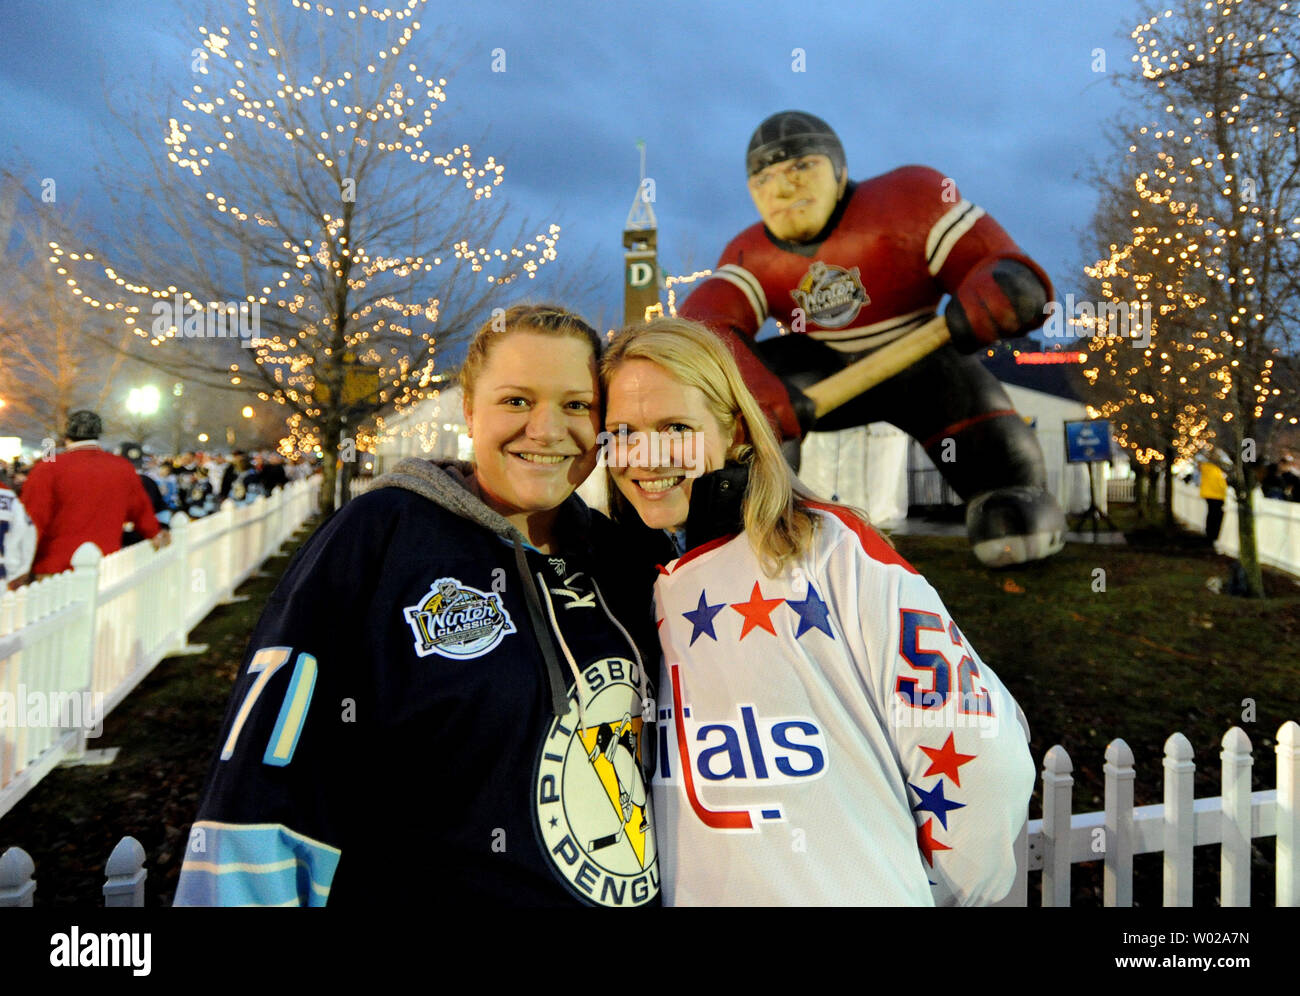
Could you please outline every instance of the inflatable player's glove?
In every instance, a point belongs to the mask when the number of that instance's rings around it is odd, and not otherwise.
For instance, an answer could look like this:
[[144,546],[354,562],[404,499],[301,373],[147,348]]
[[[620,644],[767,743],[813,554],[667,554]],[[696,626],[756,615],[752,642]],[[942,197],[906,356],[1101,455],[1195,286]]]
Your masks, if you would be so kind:
[[983,263],[969,272],[953,294],[944,312],[954,347],[964,355],[992,346],[998,339],[1022,336],[1045,321],[1048,290],[1033,269],[1018,260],[1004,258]]

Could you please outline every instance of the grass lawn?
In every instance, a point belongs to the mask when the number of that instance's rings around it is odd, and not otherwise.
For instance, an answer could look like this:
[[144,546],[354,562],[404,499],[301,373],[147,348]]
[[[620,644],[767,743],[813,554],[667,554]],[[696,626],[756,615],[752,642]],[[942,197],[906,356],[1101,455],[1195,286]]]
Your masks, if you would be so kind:
[[[1036,764],[1052,744],[1063,744],[1074,764],[1076,813],[1102,809],[1102,762],[1107,742],[1122,736],[1136,755],[1136,804],[1161,802],[1163,743],[1175,730],[1185,733],[1197,754],[1197,797],[1218,796],[1219,742],[1230,725],[1242,726],[1255,748],[1254,789],[1275,787],[1274,735],[1282,721],[1300,717],[1300,584],[1268,571],[1269,599],[1250,601],[1208,591],[1206,579],[1227,574],[1229,563],[1189,537],[1153,540],[1132,532],[1140,546],[1071,545],[1045,563],[994,573],[976,563],[964,539],[898,535],[894,540],[900,551],[935,585],[964,634],[1014,694],[1029,718]],[[121,835],[135,835],[148,853],[148,906],[169,905],[232,683],[253,624],[288,559],[280,557],[264,566],[270,577],[249,580],[240,590],[250,601],[217,608],[190,637],[210,646],[205,655],[167,660],[105,721],[104,735],[90,746],[121,748],[112,766],[57,769],[0,821],[0,850],[15,844],[27,849],[37,865],[37,905],[101,906],[102,866]],[[1218,847],[1197,848],[1195,904],[1213,907],[1218,893]],[[1160,854],[1135,858],[1135,900],[1139,905],[1160,906]],[[1273,903],[1272,838],[1255,847],[1252,896],[1256,905]],[[1075,866],[1075,904],[1101,905],[1101,864]],[[1134,526],[1130,508],[1111,511],[1121,528]],[[1038,903],[1038,873],[1030,877],[1030,903]],[[1030,814],[1042,814],[1037,791]],[[1254,718],[1242,718],[1250,700]]]
[[[1266,569],[1268,598],[1254,601],[1208,591],[1206,579],[1229,574],[1230,560],[1216,555],[1189,534],[1167,541],[1133,532],[1134,546],[1068,544],[1061,554],[1025,568],[991,572],[978,565],[964,539],[899,535],[893,539],[900,551],[937,589],[963,633],[1016,697],[1032,726],[1031,751],[1037,764],[1053,744],[1063,745],[1074,763],[1075,813],[1103,809],[1103,756],[1108,742],[1122,737],[1135,754],[1137,806],[1162,802],[1164,740],[1181,731],[1193,745],[1197,767],[1196,797],[1219,796],[1219,744],[1229,726],[1240,725],[1254,746],[1253,789],[1275,788],[1274,734],[1286,719],[1300,720],[1300,584]],[[1214,905],[1218,891],[1218,847],[1197,848],[1197,904]],[[1160,855],[1135,860],[1136,898],[1160,905]],[[1256,849],[1253,901],[1272,903],[1272,838],[1264,838]],[[1076,865],[1076,902],[1099,902],[1100,870]],[[1111,513],[1121,527],[1134,524],[1128,508]],[[1037,790],[1030,813],[1041,816],[1041,790]],[[1036,901],[1036,875],[1031,877],[1031,903]]]

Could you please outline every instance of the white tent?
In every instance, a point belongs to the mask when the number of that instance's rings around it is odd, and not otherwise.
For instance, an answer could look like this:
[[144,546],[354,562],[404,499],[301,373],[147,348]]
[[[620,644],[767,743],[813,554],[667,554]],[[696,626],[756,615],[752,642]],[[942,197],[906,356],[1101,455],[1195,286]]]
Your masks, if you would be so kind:
[[[1044,455],[1050,492],[1057,496],[1067,514],[1080,513],[1088,508],[1088,470],[1085,464],[1071,464],[1066,461],[1064,422],[1089,418],[1086,407],[1083,403],[1023,387],[1002,383],[1018,412],[1031,419]],[[1106,511],[1106,481],[1110,470],[1106,464],[1099,464],[1093,469],[1097,506]]]
[[439,392],[436,396],[426,399],[397,415],[387,418],[376,447],[376,475],[385,472],[401,459],[412,456],[434,459],[469,459],[471,450],[462,411],[460,387],[453,386]]
[[806,437],[802,446],[800,478],[815,494],[865,510],[870,520],[885,528],[906,519],[908,508],[908,435],[888,423],[875,423],[866,426],[830,433],[813,433]]

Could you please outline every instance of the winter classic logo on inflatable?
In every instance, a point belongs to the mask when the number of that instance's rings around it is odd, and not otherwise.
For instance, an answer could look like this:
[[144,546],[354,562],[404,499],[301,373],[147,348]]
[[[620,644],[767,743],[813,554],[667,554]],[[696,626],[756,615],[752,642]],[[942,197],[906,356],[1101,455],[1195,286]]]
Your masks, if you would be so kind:
[[458,579],[445,577],[435,580],[422,603],[404,608],[404,615],[414,634],[414,649],[420,657],[436,654],[458,660],[477,658],[489,652],[501,643],[505,636],[516,632],[508,613],[501,604],[499,595],[482,591],[462,584]]
[[[593,662],[581,672],[580,681],[570,689],[568,713],[553,720],[539,757],[536,781],[536,807],[539,831],[546,850],[559,873],[582,898],[603,906],[632,907],[652,901],[659,891],[659,876],[649,801],[641,763],[643,719],[638,665],[626,659],[614,657]],[[582,710],[577,706],[580,688]]]
[[857,316],[863,306],[870,302],[861,282],[858,267],[848,269],[818,261],[813,263],[797,287],[790,293],[808,320],[825,329],[838,329],[848,326]]

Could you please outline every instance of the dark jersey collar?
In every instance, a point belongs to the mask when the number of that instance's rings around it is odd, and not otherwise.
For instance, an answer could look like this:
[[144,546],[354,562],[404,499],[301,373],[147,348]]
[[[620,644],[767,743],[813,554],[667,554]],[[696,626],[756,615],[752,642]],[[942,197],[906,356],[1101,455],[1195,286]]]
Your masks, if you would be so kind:
[[766,236],[771,243],[782,250],[810,258],[819,250],[821,246],[831,235],[841,220],[856,187],[855,182],[850,180],[843,194],[823,229],[807,241],[799,242],[790,241],[778,238],[764,224],[763,229]]
[[744,530],[743,501],[748,482],[749,468],[747,464],[729,462],[723,468],[703,475],[693,483],[689,503],[688,517],[685,529],[687,551],[726,536],[736,535]]

